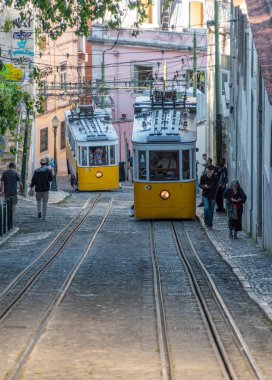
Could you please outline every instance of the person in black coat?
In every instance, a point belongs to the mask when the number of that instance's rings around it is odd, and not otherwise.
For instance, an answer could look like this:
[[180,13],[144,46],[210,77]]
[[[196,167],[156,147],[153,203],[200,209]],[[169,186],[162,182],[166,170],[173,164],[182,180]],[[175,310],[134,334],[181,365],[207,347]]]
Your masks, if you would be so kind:
[[[49,199],[50,182],[51,182],[53,178],[51,170],[49,170],[46,166],[46,160],[41,158],[40,163],[41,167],[35,170],[31,182],[31,189],[35,187],[36,196],[38,213],[38,218],[42,218],[41,217],[45,220],[46,216],[48,199]],[[41,205],[43,206],[41,210]]]
[[229,233],[230,238],[238,239],[237,232],[242,230],[242,223],[243,205],[246,201],[247,197],[237,180],[231,181],[230,187],[225,190],[224,194],[224,198],[226,198],[229,209],[229,218],[228,223],[230,232]]
[[219,161],[219,165],[218,165],[216,174],[217,174],[219,182],[218,185],[218,190],[216,198],[216,202],[217,206],[216,212],[225,212],[225,210],[223,202],[223,196],[228,180],[228,173],[227,169],[225,165],[225,160],[226,159],[222,158]]
[[218,178],[216,174],[214,172],[214,167],[212,166],[208,166],[206,170],[206,173],[202,175],[200,181],[200,185],[199,185],[202,190],[202,194],[204,206],[204,217],[205,225],[209,228],[213,227],[213,222],[214,208],[216,196],[218,188]]

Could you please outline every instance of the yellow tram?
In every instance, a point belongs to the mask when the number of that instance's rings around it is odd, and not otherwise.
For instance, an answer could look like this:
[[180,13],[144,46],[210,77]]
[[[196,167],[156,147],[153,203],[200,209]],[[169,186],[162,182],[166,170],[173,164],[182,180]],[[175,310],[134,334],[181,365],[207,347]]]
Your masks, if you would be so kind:
[[196,98],[188,97],[184,94],[177,96],[176,91],[155,91],[150,97],[137,97],[134,107],[135,111],[132,141],[133,143],[134,169],[134,217],[142,219],[188,219],[195,218],[196,198],[196,120]]
[[71,178],[79,191],[94,191],[115,189],[119,188],[118,144],[118,137],[112,125],[110,115],[103,109],[94,110],[92,106],[81,106],[77,109],[65,112],[66,130],[66,146],[68,173],[71,174]]

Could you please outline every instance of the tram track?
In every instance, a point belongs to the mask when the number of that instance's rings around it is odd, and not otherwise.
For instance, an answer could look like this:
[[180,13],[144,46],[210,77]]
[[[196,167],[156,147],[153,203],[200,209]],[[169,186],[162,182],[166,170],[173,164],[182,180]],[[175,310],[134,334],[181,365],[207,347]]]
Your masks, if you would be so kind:
[[[180,221],[184,239],[183,244],[177,230],[177,222],[172,222],[173,233],[176,240],[180,257],[185,264],[194,286],[198,297],[208,322],[212,336],[220,354],[224,366],[228,375],[230,380],[251,378],[262,380],[263,376],[255,361],[253,356],[250,351],[228,309],[217,289],[211,277],[198,256],[196,251],[188,234],[183,227],[183,223]],[[245,368],[241,365],[242,359],[246,364]],[[232,343],[227,339],[232,335]],[[241,358],[237,358],[238,350]],[[221,322],[218,317],[221,313]],[[186,256],[186,247],[188,254]],[[187,247],[184,246],[187,242]]]
[[[177,255],[184,273],[188,280],[206,330],[215,356],[224,379],[235,380],[255,379],[262,380],[263,376],[244,340],[206,269],[204,267],[197,255],[188,235],[180,222],[166,222],[171,233],[171,248],[175,247],[175,254],[167,256],[167,261],[172,260],[172,268],[174,262],[176,269],[167,272],[175,272],[176,279],[181,275],[174,257]],[[167,263],[165,253],[158,255],[156,246],[157,244],[154,229],[158,222],[153,221],[150,228],[154,287],[156,314],[157,320],[157,330],[161,360],[162,372],[162,380],[174,380],[176,373],[176,366],[175,343],[171,331],[172,325],[170,320],[172,311],[169,309],[169,294],[166,293],[171,281],[167,285],[167,277],[161,276],[163,269],[163,262]],[[180,290],[175,290],[174,295],[186,297],[186,289],[182,295]],[[181,319],[180,323],[184,324],[189,323]]]
[[65,280],[55,296],[52,300],[48,306],[42,318],[36,327],[28,343],[21,354],[19,359],[14,369],[7,379],[11,380],[15,380],[19,378],[22,370],[28,359],[31,353],[37,344],[47,325],[52,315],[56,309],[60,304],[67,293],[73,280],[78,272],[83,262],[88,254],[94,243],[97,236],[105,222],[110,211],[113,205],[114,197],[112,197],[109,203],[109,205],[102,219],[99,223],[94,232],[91,239],[73,267],[67,275]]
[[63,251],[65,247],[72,238],[75,233],[80,227],[91,213],[101,196],[100,192],[94,199],[90,198],[80,210],[76,214],[72,219],[57,235],[43,252],[36,259],[17,275],[13,281],[0,293],[0,323],[4,320],[5,316],[9,313],[16,304],[38,279],[41,275],[48,267]]
[[165,310],[162,290],[161,283],[161,279],[158,258],[156,252],[156,243],[154,233],[154,227],[152,221],[150,226],[151,248],[151,254],[153,271],[154,289],[155,302],[157,322],[157,326],[159,345],[161,361],[162,371],[162,380],[174,380],[170,349],[169,344],[167,333],[167,328]]

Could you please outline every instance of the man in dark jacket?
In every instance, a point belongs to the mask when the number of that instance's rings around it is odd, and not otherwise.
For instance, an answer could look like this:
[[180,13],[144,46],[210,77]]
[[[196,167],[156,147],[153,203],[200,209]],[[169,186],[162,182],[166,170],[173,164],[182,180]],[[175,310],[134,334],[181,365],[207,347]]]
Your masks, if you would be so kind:
[[[41,167],[35,170],[35,171],[32,178],[31,184],[31,188],[35,187],[36,196],[38,213],[38,218],[42,218],[41,217],[45,220],[46,216],[47,206],[49,196],[50,184],[53,178],[52,179],[52,174],[51,170],[47,168],[45,159],[41,159],[40,162]],[[41,204],[43,204],[42,211],[41,213]]]
[[18,201],[17,194],[17,185],[19,184],[20,191],[22,192],[23,188],[23,184],[22,184],[20,176],[16,170],[16,166],[15,163],[11,162],[10,164],[9,162],[8,170],[4,171],[1,178],[0,189],[0,194],[1,194],[5,195],[5,199],[9,198],[12,202],[12,209],[14,213],[15,209],[15,208]]
[[204,207],[204,217],[205,225],[209,228],[211,228],[213,224],[213,218],[215,201],[218,188],[218,178],[216,174],[214,174],[214,167],[212,166],[208,166],[206,170],[206,173],[201,176],[200,183],[200,187],[203,191],[202,192]]

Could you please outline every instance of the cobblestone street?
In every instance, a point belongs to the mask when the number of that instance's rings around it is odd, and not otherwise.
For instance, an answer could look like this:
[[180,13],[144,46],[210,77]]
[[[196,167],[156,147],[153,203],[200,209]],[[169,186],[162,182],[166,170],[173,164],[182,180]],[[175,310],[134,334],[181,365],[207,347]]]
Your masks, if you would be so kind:
[[[156,296],[161,287],[163,313],[167,342],[174,379],[224,379],[225,374],[214,338],[210,332],[210,323],[203,315],[202,307],[195,297],[196,291],[185,265],[179,258],[178,243],[191,264],[198,282],[199,290],[203,295],[214,325],[237,378],[241,380],[259,378],[248,366],[240,350],[240,341],[233,342],[233,333],[224,322],[205,286],[205,280],[197,269],[190,253],[190,243],[205,267],[231,315],[233,320],[253,358],[253,362],[263,379],[272,379],[272,324],[268,317],[271,304],[271,277],[263,278],[257,274],[265,265],[268,274],[272,258],[259,249],[246,235],[242,234],[240,240],[229,243],[225,229],[226,216],[216,217],[214,231],[207,233],[198,221],[175,222],[165,221],[140,221],[128,216],[133,197],[132,186],[124,186],[118,191],[97,193],[71,192],[67,181],[64,177],[59,184],[64,193],[60,203],[49,204],[47,221],[37,220],[35,201],[19,201],[15,217],[15,226],[21,231],[1,246],[0,265],[0,379],[94,379],[113,380],[118,379],[157,380],[163,377],[163,362]],[[22,283],[24,277],[34,261],[40,264],[39,273]],[[64,229],[70,222],[78,227],[70,231],[62,242],[58,243]],[[47,248],[56,237],[57,253],[53,257]],[[267,303],[257,305],[252,299],[252,291],[257,299]],[[257,265],[249,265],[254,258]],[[155,244],[152,255],[152,240]],[[48,255],[41,258],[43,251]]]

